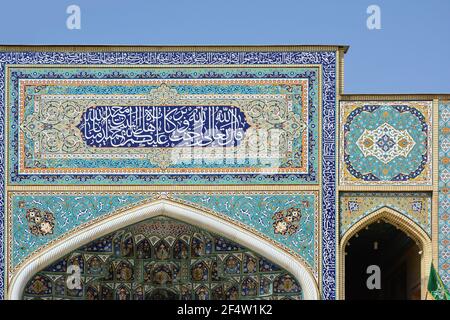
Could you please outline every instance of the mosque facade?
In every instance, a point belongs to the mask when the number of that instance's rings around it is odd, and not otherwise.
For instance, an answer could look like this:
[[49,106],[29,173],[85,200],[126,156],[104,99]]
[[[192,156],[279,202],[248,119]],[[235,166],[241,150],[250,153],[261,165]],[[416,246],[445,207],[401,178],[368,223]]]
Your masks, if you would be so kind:
[[[0,205],[0,299],[156,300],[161,299],[207,300],[266,299],[428,299],[427,283],[433,265],[445,285],[450,285],[450,95],[373,95],[344,93],[344,58],[348,46],[221,46],[173,47],[5,46],[0,48],[0,162]],[[377,267],[381,273],[381,290],[370,290],[366,281]]]

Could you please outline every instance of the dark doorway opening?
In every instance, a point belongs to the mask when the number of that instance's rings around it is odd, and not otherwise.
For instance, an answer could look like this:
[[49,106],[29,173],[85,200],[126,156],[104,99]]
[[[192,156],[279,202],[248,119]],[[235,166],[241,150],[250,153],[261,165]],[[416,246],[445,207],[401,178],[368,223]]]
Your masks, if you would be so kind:
[[[380,220],[371,224],[354,235],[347,243],[345,261],[345,298],[349,300],[419,300],[421,296],[421,248],[401,230],[389,223]],[[380,279],[381,289],[369,289],[367,285],[367,279],[376,272],[367,273],[367,268],[373,265],[380,267]],[[374,280],[369,282],[373,284]]]

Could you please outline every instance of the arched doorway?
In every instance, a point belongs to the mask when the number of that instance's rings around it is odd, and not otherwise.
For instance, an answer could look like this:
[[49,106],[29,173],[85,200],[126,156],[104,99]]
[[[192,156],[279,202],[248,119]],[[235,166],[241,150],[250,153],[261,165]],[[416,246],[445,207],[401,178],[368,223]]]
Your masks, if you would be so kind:
[[[89,244],[94,239],[100,238],[151,218],[162,217],[180,220],[180,222],[196,226],[207,232],[214,233],[228,239],[264,258],[275,263],[285,272],[293,276],[285,278],[272,275],[272,287],[278,282],[284,286],[291,288],[293,283],[297,282],[302,294],[302,299],[319,299],[319,292],[314,278],[302,261],[279,249],[271,242],[219,216],[209,212],[205,212],[189,206],[169,200],[164,199],[147,203],[103,220],[87,228],[82,229],[64,240],[54,244],[18,270],[11,280],[8,289],[8,299],[21,299],[30,280],[38,273],[67,255]],[[172,291],[160,290],[156,292],[145,292],[149,298],[170,296]],[[124,286],[123,292],[115,292],[115,294],[121,294],[125,296],[129,293]],[[150,251],[155,254],[159,243]],[[40,286],[47,279],[42,279],[36,284]],[[240,287],[236,286],[236,290],[242,290],[242,282]],[[122,288],[119,282],[118,289]],[[203,291],[198,294],[204,295]],[[111,294],[107,292],[105,296]]]
[[373,213],[356,223],[344,236],[341,242],[341,298],[352,300],[416,300],[424,298],[427,271],[431,260],[431,241],[424,231],[412,221],[394,210],[385,208]]

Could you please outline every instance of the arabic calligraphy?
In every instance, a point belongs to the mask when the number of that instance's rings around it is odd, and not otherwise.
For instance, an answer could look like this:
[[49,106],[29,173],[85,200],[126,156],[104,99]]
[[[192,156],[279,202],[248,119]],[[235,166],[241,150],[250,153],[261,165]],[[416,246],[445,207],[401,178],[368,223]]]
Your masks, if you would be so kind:
[[245,136],[245,132],[250,126],[246,119],[245,115],[239,108],[231,106],[95,106],[87,109],[83,114],[77,127],[79,128],[87,145],[94,147],[124,147],[149,148],[164,147],[168,148],[179,147],[225,147],[238,146],[240,142]]

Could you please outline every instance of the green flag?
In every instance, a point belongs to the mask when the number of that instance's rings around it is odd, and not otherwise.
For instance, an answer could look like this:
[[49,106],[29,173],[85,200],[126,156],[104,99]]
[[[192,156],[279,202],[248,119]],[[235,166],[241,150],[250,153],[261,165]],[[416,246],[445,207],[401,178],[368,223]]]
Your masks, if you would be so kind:
[[432,295],[435,300],[450,300],[450,294],[435,269],[433,264],[431,264],[431,266],[428,284],[428,292]]

